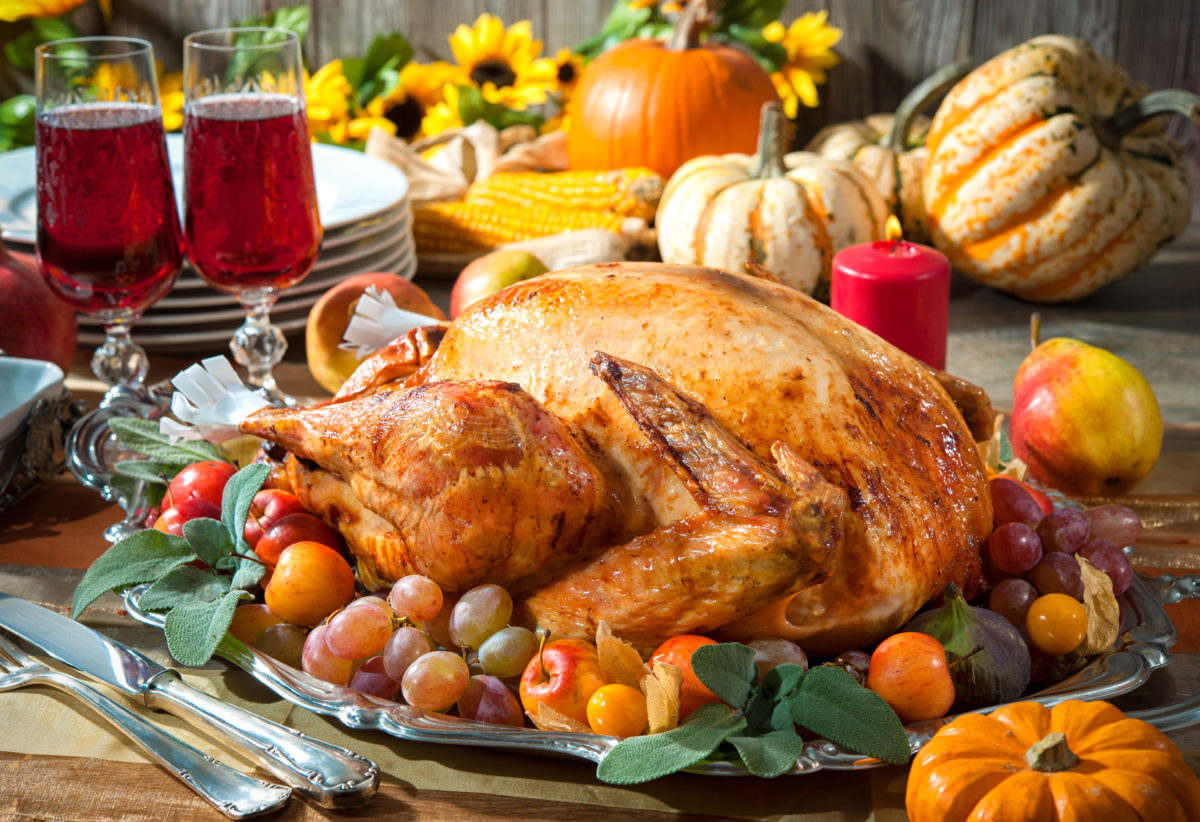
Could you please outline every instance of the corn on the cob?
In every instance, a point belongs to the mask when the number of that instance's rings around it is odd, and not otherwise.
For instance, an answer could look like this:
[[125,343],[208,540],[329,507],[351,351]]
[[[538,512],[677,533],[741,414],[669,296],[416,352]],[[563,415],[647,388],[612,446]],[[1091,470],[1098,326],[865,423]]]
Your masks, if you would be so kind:
[[663,179],[648,168],[633,167],[606,171],[524,172],[502,172],[493,174],[471,186],[466,197],[468,201],[508,203],[526,208],[536,206],[605,211],[652,220],[664,187]]
[[646,225],[643,219],[605,211],[550,207],[542,205],[525,207],[472,200],[435,204],[417,208],[414,213],[413,234],[418,253],[437,254],[485,251],[502,244],[581,228],[600,228],[619,233],[638,233],[645,230]]

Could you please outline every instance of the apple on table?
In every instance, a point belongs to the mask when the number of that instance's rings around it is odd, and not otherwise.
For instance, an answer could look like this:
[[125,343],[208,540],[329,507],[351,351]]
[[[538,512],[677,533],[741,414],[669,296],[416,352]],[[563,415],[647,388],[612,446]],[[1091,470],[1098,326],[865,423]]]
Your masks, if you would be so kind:
[[77,346],[78,324],[75,310],[57,297],[41,276],[36,260],[32,256],[9,251],[0,243],[0,315],[4,320],[0,325],[0,350],[9,356],[48,361],[58,365],[66,374],[73,362]]
[[459,274],[452,289],[449,306],[451,319],[455,318],[472,304],[518,282],[546,273],[548,269],[536,256],[527,251],[512,249],[500,249],[483,255],[470,262]]

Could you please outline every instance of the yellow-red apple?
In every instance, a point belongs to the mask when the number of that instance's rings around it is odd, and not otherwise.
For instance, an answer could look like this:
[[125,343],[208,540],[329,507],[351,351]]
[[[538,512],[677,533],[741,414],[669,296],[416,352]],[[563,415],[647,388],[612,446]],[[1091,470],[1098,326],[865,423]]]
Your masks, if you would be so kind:
[[451,291],[450,304],[450,317],[455,318],[471,304],[518,282],[535,277],[547,272],[547,267],[534,255],[526,251],[502,249],[484,255],[473,260],[460,272]]
[[1039,344],[1019,366],[1014,382],[1014,405],[1009,427],[1014,454],[1026,463],[1032,478],[1068,494],[1093,496],[1127,493],[1154,468],[1161,450],[1163,433],[1162,417],[1152,388],[1134,366],[1110,352],[1073,339],[1055,338]]
[[0,325],[0,349],[9,356],[49,361],[59,366],[65,374],[70,370],[76,351],[78,326],[76,310],[57,297],[43,279],[32,256],[9,251],[0,244],[0,315],[4,320]]
[[696,649],[704,645],[716,644],[715,640],[701,635],[684,634],[672,637],[661,644],[652,654],[650,660],[651,664],[662,662],[676,666],[681,670],[683,677],[680,694],[679,719],[683,720],[699,707],[705,704],[719,701],[718,697],[706,686],[700,680],[693,670],[691,659]]
[[607,683],[600,669],[597,647],[586,640],[572,639],[561,639],[547,643],[541,651],[530,660],[520,681],[519,690],[522,705],[529,714],[536,716],[542,704],[587,726],[587,704],[593,693]]
[[358,365],[360,361],[356,354],[339,348],[359,300],[368,287],[374,286],[390,294],[399,308],[431,317],[431,322],[446,319],[445,314],[422,289],[399,275],[385,272],[374,272],[356,275],[340,282],[324,293],[309,312],[306,327],[306,354],[308,367],[314,378],[321,386],[332,393],[337,391]]

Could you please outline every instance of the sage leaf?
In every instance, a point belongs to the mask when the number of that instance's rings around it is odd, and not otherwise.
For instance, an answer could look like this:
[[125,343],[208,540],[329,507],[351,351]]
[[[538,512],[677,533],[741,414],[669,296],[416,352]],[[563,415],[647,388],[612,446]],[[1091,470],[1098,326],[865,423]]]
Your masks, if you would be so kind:
[[93,562],[74,592],[72,604],[72,618],[76,617],[98,597],[106,592],[156,580],[174,568],[194,560],[197,556],[185,539],[152,529],[146,529],[132,534],[119,541]]
[[905,764],[911,756],[908,738],[900,721],[892,708],[876,693],[862,686],[842,668],[831,665],[822,665],[809,671],[787,701],[794,722],[846,749],[894,764]]
[[803,751],[805,743],[792,727],[759,735],[734,735],[725,740],[734,746],[746,767],[753,774],[760,777],[772,778],[787,772],[793,768]]
[[253,556],[249,555],[238,558],[235,572],[232,579],[232,588],[246,589],[259,582],[265,574],[266,569],[264,565]]
[[139,603],[147,611],[160,611],[169,610],[184,602],[209,602],[222,598],[230,589],[229,578],[219,576],[211,571],[199,569],[189,564],[173,568],[148,587],[141,597]]
[[235,589],[230,591],[219,599],[207,602],[190,601],[178,604],[168,612],[165,618],[164,630],[170,654],[183,665],[200,666],[208,662],[232,621],[233,614],[239,600],[251,597],[247,592]]
[[778,724],[777,709],[781,702],[785,700],[805,676],[805,669],[797,665],[788,663],[779,665],[769,670],[752,694],[744,711],[751,731],[764,732],[775,730],[792,729],[794,724],[790,718],[790,712],[784,711],[787,718],[786,724]]
[[189,520],[184,523],[182,529],[184,537],[192,547],[199,559],[211,567],[216,567],[218,560],[234,551],[234,545],[230,533],[220,521],[205,517]]
[[170,477],[177,473],[177,467],[163,462],[144,460],[126,460],[116,464],[115,469],[118,474],[154,484],[167,484]]
[[698,678],[724,702],[736,709],[741,710],[746,706],[758,677],[758,670],[754,662],[754,650],[736,642],[700,646],[694,651],[691,659],[693,670]]
[[222,521],[237,546],[238,552],[244,552],[250,549],[244,538],[244,527],[255,494],[260,490],[270,471],[269,467],[262,463],[254,463],[237,471],[226,483],[222,499]]
[[172,443],[170,438],[160,432],[158,422],[139,418],[115,417],[109,420],[109,427],[125,447],[152,459],[179,468],[198,461],[222,460],[219,449],[211,443],[201,440]]
[[747,725],[743,716],[730,712],[728,706],[718,703],[710,703],[695,710],[684,724],[670,731],[648,736],[631,737],[620,742],[602,759],[597,768],[597,776],[601,781],[613,784],[634,784],[649,781],[689,767],[709,756],[728,738],[744,729]]

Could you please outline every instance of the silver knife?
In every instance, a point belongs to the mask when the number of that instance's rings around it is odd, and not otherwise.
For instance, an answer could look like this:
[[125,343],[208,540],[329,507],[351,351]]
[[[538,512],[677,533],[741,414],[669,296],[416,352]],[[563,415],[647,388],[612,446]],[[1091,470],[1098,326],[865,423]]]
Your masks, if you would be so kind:
[[317,740],[215,698],[186,684],[178,673],[76,621],[19,598],[0,592],[0,624],[55,658],[126,693],[141,696],[148,707],[168,711],[252,757],[296,791],[325,808],[354,807],[368,802],[377,791],[380,774],[374,762],[340,747]]

